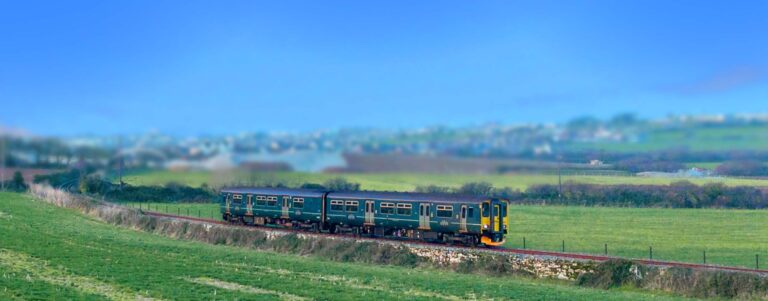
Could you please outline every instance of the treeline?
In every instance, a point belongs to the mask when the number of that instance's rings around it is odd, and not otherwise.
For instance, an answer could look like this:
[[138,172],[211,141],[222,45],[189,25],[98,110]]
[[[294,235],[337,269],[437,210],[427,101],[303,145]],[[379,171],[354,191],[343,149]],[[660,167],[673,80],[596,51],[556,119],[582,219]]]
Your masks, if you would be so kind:
[[212,202],[216,200],[217,192],[204,184],[200,187],[192,187],[175,183],[171,183],[161,186],[134,186],[123,183],[114,183],[103,178],[97,174],[90,174],[86,175],[77,170],[73,170],[65,172],[45,175],[35,177],[34,183],[44,183],[56,188],[68,190],[86,194],[97,195],[112,201],[131,202]]
[[513,202],[525,204],[595,206],[632,207],[687,208],[725,208],[758,209],[768,208],[768,189],[743,186],[731,187],[718,183],[710,183],[702,185],[696,185],[687,181],[681,181],[666,185],[601,185],[566,182],[562,186],[546,184],[542,185],[534,185],[523,191],[515,190],[508,188],[496,188],[486,182],[468,183],[456,189],[442,186],[418,186],[415,192],[448,193],[479,195],[506,198]]
[[523,193],[510,196],[512,200],[524,203],[535,203],[565,205],[598,206],[653,207],[676,208],[724,208],[763,209],[768,207],[768,190],[761,188],[743,186],[731,187],[718,183],[710,183],[702,185],[696,185],[687,181],[681,181],[666,185],[605,185],[583,184],[569,182],[562,185],[562,191],[558,185],[535,185],[530,187]]
[[[418,186],[414,192],[477,195],[505,198],[517,203],[529,204],[631,207],[690,208],[726,208],[759,209],[768,208],[768,189],[744,186],[729,187],[719,183],[712,183],[697,185],[687,181],[679,181],[668,185],[601,185],[566,182],[561,186],[548,184],[534,185],[523,191],[507,188],[497,188],[487,182],[471,182],[456,188],[432,185],[428,186]],[[217,197],[217,191],[207,186],[193,187],[172,183],[161,186],[133,186],[125,184],[121,185],[103,179],[96,175],[80,176],[78,172],[72,172],[36,177],[35,183],[47,183],[52,186],[102,196],[107,199],[115,201],[144,202],[215,202]],[[263,186],[294,188],[307,188],[340,191],[360,191],[360,183],[350,182],[343,178],[332,178],[321,184],[313,183],[305,183],[298,185],[288,185],[278,182]]]
[[[43,183],[59,189],[100,196],[112,201],[127,202],[216,202],[218,193],[216,189],[212,188],[205,184],[200,187],[195,187],[174,183],[169,183],[162,186],[155,185],[151,186],[134,186],[123,183],[114,183],[104,178],[91,170],[74,170],[52,174],[35,176],[34,183],[38,184]],[[230,185],[235,186],[283,187],[290,188],[300,188],[342,191],[360,191],[360,184],[348,181],[343,178],[333,178],[327,180],[323,184],[309,183],[293,186],[280,182],[274,182],[249,185]],[[28,189],[21,179],[24,186],[20,190]]]

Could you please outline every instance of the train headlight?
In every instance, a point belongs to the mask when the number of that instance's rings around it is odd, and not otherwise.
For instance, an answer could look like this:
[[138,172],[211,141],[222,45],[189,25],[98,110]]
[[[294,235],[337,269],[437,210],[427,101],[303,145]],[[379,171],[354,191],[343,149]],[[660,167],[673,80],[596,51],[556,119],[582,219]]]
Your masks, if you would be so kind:
[[489,226],[486,224],[484,224],[483,227],[484,229],[488,229]]

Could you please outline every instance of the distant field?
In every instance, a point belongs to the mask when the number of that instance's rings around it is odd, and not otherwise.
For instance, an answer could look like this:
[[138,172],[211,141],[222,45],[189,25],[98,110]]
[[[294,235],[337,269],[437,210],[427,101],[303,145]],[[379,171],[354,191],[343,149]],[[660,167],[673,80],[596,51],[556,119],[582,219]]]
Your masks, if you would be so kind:
[[[131,174],[123,178],[125,182],[135,185],[162,185],[169,182],[175,182],[198,187],[204,183],[214,186],[262,184],[279,182],[291,185],[300,185],[307,182],[320,184],[331,178],[342,177],[350,181],[360,183],[363,190],[412,191],[419,185],[434,185],[454,187],[458,187],[465,183],[483,181],[491,183],[496,187],[507,187],[523,190],[531,185],[540,184],[558,184],[558,175],[542,174],[475,175],[431,174],[398,173],[380,174],[361,174],[357,173],[337,174],[303,173],[299,172],[257,173],[250,174],[236,171],[215,173],[199,171],[182,172],[164,171],[152,171]],[[614,185],[612,184],[634,184],[638,185],[657,184],[665,185],[682,179],[676,178],[617,176],[568,175],[563,177],[563,181],[571,181],[581,183]],[[686,179],[696,184],[719,182],[732,186],[768,186],[768,180],[760,179],[711,178],[707,179]]]
[[566,283],[549,281],[536,281],[522,278],[469,275],[425,269],[418,269],[324,261],[315,258],[256,251],[239,248],[175,240],[134,230],[108,225],[88,216],[33,200],[27,195],[0,192],[0,300],[49,299],[74,300],[132,300],[150,298],[174,300],[435,300],[496,299],[579,300],[674,300],[668,296],[628,290],[599,290],[578,288]]
[[[703,251],[707,252],[707,263],[735,266],[754,267],[754,257],[756,253],[768,261],[768,210],[674,209],[536,206],[522,205],[510,207],[510,230],[506,247],[522,248],[522,238],[526,237],[526,248],[541,250],[561,250],[563,239],[566,244],[566,251],[583,253],[602,254],[607,243],[610,255],[634,258],[649,258],[649,247],[653,247],[654,259],[701,263],[703,259]],[[142,208],[155,211],[199,217],[220,219],[218,204],[181,204],[141,203]],[[138,208],[140,203],[132,203],[131,206]]]
[[721,162],[694,162],[692,163],[686,163],[685,165],[690,168],[696,167],[699,168],[714,170],[715,169],[720,165],[723,163]]
[[[635,258],[649,258],[649,247],[653,246],[653,258],[658,259],[702,263],[703,251],[707,252],[707,263],[749,267],[755,267],[755,254],[759,254],[761,258],[768,259],[768,210],[684,209],[585,207],[538,206],[511,206],[510,225],[512,229],[506,246],[521,248],[523,236],[529,249],[559,250],[564,239],[567,251],[600,254],[604,253],[604,244],[608,244],[609,254]],[[761,264],[761,268],[767,268],[767,264]]]
[[575,143],[568,145],[570,151],[584,149],[623,152],[642,152],[684,148],[693,151],[718,151],[741,150],[768,150],[768,125],[744,125],[742,126],[715,127],[675,128],[661,128],[650,131],[641,136],[638,142],[634,143],[619,142]]

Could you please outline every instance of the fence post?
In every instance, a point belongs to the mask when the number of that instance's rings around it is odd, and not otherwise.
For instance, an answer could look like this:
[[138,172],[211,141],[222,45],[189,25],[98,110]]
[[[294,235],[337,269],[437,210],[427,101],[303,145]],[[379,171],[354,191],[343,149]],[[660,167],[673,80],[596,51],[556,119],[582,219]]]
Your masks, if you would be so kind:
[[703,263],[706,264],[706,252],[704,249],[703,254]]
[[523,249],[526,249],[526,239],[527,238],[523,237]]
[[607,243],[605,243],[604,246],[604,255],[608,256],[606,255],[608,255],[608,250]]
[[189,208],[186,208],[186,216],[189,216]]
[[198,209],[198,216],[200,219],[201,215],[201,211],[202,210]]
[[562,242],[562,252],[565,252],[565,243],[563,239]]
[[755,269],[759,269],[759,254],[756,254],[755,257]]
[[649,246],[649,259],[651,259],[652,261],[653,257],[653,251],[652,246]]
[[165,208],[165,213],[168,213],[168,206],[166,203]]
[[177,207],[177,215],[180,215],[180,207]]

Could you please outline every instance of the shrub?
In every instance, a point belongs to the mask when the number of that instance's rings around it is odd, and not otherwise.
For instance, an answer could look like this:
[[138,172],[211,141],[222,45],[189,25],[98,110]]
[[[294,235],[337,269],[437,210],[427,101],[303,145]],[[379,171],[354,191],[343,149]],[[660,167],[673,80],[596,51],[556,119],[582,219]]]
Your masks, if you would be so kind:
[[692,269],[675,267],[669,268],[639,265],[627,260],[610,260],[597,265],[592,272],[581,274],[577,280],[577,284],[581,286],[608,289],[626,286],[645,289],[671,291],[685,296],[701,298],[730,298],[753,299],[765,299],[768,295],[768,279],[755,274]]
[[425,186],[418,186],[415,188],[415,192],[424,193],[449,193],[453,191],[451,188],[442,186],[432,185],[429,185]]
[[731,161],[721,164],[716,168],[715,172],[720,175],[729,176],[768,176],[768,167],[767,165],[759,161],[744,160],[746,161]]
[[630,261],[622,259],[614,259],[603,262],[596,266],[593,272],[580,275],[577,280],[578,285],[583,286],[593,287],[606,289],[618,287],[629,284],[637,286],[638,281],[643,279],[644,267],[637,265]]

